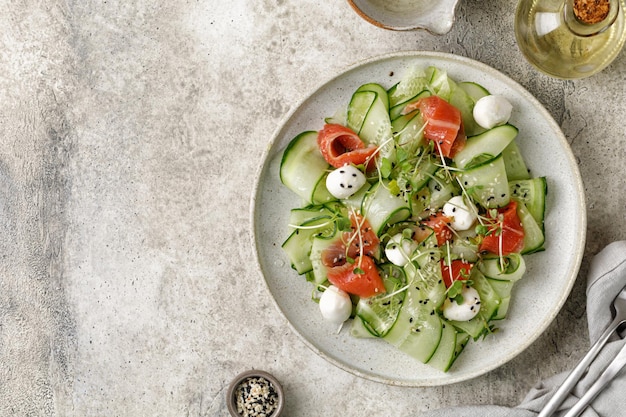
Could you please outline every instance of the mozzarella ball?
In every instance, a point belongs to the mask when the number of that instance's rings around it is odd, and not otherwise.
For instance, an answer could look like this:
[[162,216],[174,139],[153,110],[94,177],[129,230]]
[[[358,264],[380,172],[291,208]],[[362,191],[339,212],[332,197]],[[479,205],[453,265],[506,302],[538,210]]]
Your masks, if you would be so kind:
[[477,219],[477,209],[470,201],[466,202],[463,196],[454,196],[449,201],[444,204],[443,211],[444,214],[452,219],[450,226],[455,230],[460,231],[469,230]]
[[344,322],[350,317],[352,310],[352,304],[349,294],[333,285],[331,285],[323,292],[319,302],[319,308],[324,319],[333,323],[339,324]]
[[395,265],[402,267],[406,265],[408,262],[412,253],[417,249],[417,243],[413,240],[409,238],[403,237],[402,232],[391,237],[385,248],[385,254],[388,260]]
[[480,297],[477,291],[472,287],[464,286],[461,294],[463,298],[463,302],[459,304],[454,300],[447,298],[443,305],[443,316],[449,320],[458,321],[468,321],[475,317],[480,310]]
[[336,169],[329,173],[326,180],[326,186],[329,192],[335,197],[339,199],[344,199],[349,197],[358,191],[366,182],[366,176],[358,169],[352,165],[347,165]]
[[488,129],[507,123],[511,115],[512,110],[512,106],[508,100],[501,96],[493,95],[489,95],[479,99],[475,104],[473,111],[473,116],[476,122],[483,128]]

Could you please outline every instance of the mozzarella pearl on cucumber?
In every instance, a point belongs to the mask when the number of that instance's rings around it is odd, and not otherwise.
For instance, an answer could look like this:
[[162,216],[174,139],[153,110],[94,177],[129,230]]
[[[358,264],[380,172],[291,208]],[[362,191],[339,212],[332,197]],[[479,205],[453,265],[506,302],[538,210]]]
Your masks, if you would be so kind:
[[479,99],[475,104],[473,111],[473,115],[476,122],[482,127],[486,129],[490,129],[496,126],[507,123],[511,115],[512,110],[512,106],[506,98],[496,95],[489,95]]
[[319,308],[324,319],[336,324],[340,324],[347,320],[350,316],[352,311],[352,303],[349,295],[344,291],[333,285],[330,285],[322,294],[319,303]]
[[417,243],[412,239],[404,237],[401,232],[391,237],[385,248],[385,254],[388,260],[395,265],[402,267],[406,265],[408,262],[412,253],[417,249]]
[[443,316],[449,320],[458,321],[469,321],[477,315],[480,309],[480,297],[477,291],[472,287],[464,286],[461,293],[463,301],[460,305],[454,300],[447,298],[443,305]]
[[366,176],[358,169],[352,165],[347,165],[336,169],[329,173],[326,180],[326,186],[329,192],[335,197],[339,199],[344,199],[349,197],[358,191],[366,182]]
[[462,231],[470,229],[477,219],[477,209],[470,201],[466,202],[462,196],[454,196],[449,201],[444,204],[443,211],[444,215],[452,219],[450,226],[455,230]]

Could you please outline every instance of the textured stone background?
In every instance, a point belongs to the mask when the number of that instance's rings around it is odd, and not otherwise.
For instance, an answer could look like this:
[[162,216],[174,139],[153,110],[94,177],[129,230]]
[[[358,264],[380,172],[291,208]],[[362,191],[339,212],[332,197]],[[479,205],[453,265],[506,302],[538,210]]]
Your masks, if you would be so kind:
[[[403,416],[446,405],[477,403],[516,404],[536,381],[572,366],[587,347],[584,312],[584,278],[590,257],[610,241],[626,238],[624,141],[626,57],[623,53],[605,72],[584,81],[559,81],[540,75],[525,62],[515,44],[513,25],[515,0],[461,0],[452,32],[440,37],[425,32],[395,33],[377,29],[358,18],[343,0],[124,1],[110,0],[5,0],[0,3],[0,292],[0,416],[227,416],[223,391],[233,375],[252,367],[271,370],[286,386],[288,416]],[[487,63],[521,83],[544,104],[562,127],[578,159],[585,184],[589,217],[586,253],[579,280],[566,306],[545,335],[515,360],[484,376],[462,384],[426,389],[391,387],[357,378],[325,362],[305,347],[277,312],[251,259],[249,208],[253,178],[272,133],[288,111],[313,88],[351,64],[371,56],[403,50],[433,50],[466,56]]]

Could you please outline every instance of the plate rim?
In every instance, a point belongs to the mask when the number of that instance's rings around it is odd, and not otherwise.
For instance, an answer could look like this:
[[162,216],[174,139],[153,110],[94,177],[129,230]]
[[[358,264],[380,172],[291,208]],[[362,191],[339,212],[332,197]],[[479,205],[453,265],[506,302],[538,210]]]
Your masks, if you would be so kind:
[[[351,64],[344,67],[309,90],[295,102],[294,106],[279,121],[264,149],[255,174],[249,208],[250,224],[249,235],[252,246],[256,271],[260,276],[273,304],[289,327],[308,348],[320,357],[337,367],[353,375],[372,381],[392,386],[413,387],[429,387],[449,385],[479,377],[499,368],[519,355],[535,343],[538,339],[554,321],[569,297],[580,272],[587,236],[587,219],[585,190],[579,167],[570,145],[561,128],[542,103],[519,83],[504,73],[482,62],[460,55],[445,52],[412,50],[377,55],[355,61]],[[262,174],[269,163],[269,155],[280,138],[280,134],[294,114],[310,99],[322,89],[347,74],[364,66],[387,60],[412,57],[422,59],[433,59],[449,61],[473,67],[511,86],[538,111],[554,132],[558,132],[557,138],[563,150],[569,166],[574,174],[572,185],[579,197],[576,224],[580,224],[582,234],[575,247],[575,256],[569,269],[567,286],[555,303],[555,307],[540,326],[516,349],[500,360],[483,369],[431,382],[424,380],[395,380],[361,371],[346,364],[321,349],[301,333],[289,319],[271,291],[261,263],[256,232],[257,226],[255,209],[260,188]]]

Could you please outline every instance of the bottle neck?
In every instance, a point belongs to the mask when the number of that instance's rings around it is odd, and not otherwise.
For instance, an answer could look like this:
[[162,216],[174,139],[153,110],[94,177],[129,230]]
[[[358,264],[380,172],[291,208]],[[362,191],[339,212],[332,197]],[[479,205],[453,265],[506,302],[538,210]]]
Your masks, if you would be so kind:
[[571,31],[577,35],[586,37],[596,35],[603,32],[611,26],[615,21],[620,11],[621,6],[619,0],[565,0],[565,6],[563,11],[565,22]]

